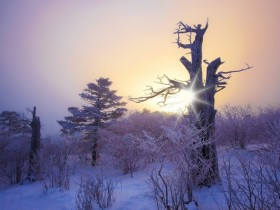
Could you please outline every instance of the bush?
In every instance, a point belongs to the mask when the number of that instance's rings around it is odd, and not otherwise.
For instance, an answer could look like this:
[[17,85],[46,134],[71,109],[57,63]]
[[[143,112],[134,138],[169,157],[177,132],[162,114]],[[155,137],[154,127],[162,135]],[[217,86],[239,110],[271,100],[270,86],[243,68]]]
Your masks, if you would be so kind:
[[240,166],[237,166],[238,172],[237,174],[233,174],[233,170],[232,163],[230,160],[224,162],[224,169],[226,180],[223,185],[222,192],[224,193],[227,203],[227,208],[231,210],[250,209],[267,210],[280,209],[280,183],[279,170],[273,162],[263,162],[264,159],[267,160],[270,155],[266,154],[265,158],[261,160],[259,159],[255,161],[252,160],[248,161],[241,158],[238,158],[237,162]]
[[139,168],[144,167],[147,163],[154,162],[159,154],[160,145],[156,144],[161,144],[163,129],[163,125],[173,124],[173,119],[169,116],[165,116],[159,113],[134,113],[128,117],[119,121],[113,123],[109,126],[99,132],[99,136],[101,137],[100,145],[101,151],[101,163],[109,163],[113,164],[116,168],[121,170],[125,174],[130,173],[132,177],[134,172]]
[[[193,188],[197,186],[208,176],[208,172],[213,160],[210,158],[206,161],[201,155],[201,149],[208,144],[214,143],[210,140],[206,142],[201,142],[200,139],[201,132],[204,132],[204,129],[198,129],[192,126],[187,122],[185,122],[180,125],[169,127],[164,129],[163,137],[164,141],[162,145],[158,144],[158,152],[160,152],[162,158],[174,163],[175,167],[171,173],[164,174],[162,173],[163,165],[158,170],[154,171],[150,174],[150,178],[152,186],[153,197],[157,204],[158,209],[185,209],[186,204],[195,201],[193,195]],[[157,142],[151,138],[149,138],[151,142]]]
[[126,134],[128,135],[120,136],[116,136],[108,138],[105,139],[106,145],[103,146],[103,150],[104,154],[105,155],[101,156],[101,161],[106,162],[111,162],[116,168],[121,170],[124,174],[130,174],[132,178],[133,176],[133,172],[136,171],[139,166],[141,161],[141,157],[139,149],[138,149],[135,141],[136,137],[130,134]]
[[[272,141],[272,148],[274,151],[278,151],[280,155],[280,118],[278,121],[267,122],[267,130],[268,136]],[[280,156],[279,157],[279,162],[280,160]],[[280,165],[280,162],[279,163]]]
[[[12,138],[7,141],[3,140],[5,139],[1,139],[0,164],[1,165],[0,172],[0,177],[4,177],[4,181],[6,179],[10,185],[20,183],[25,179],[27,175],[28,163],[28,159],[30,140],[25,137],[20,137],[22,138]],[[1,183],[5,185],[8,183]]]
[[74,173],[75,161],[71,160],[71,151],[69,146],[62,140],[57,140],[59,141],[55,143],[50,141],[48,142],[44,142],[41,153],[40,157],[41,171],[43,182],[44,191],[46,191],[50,188],[57,187],[63,190],[68,190],[70,186],[70,175]]
[[240,106],[232,106],[226,105],[228,106],[223,107],[222,114],[217,117],[218,137],[218,142],[226,142],[230,144],[234,148],[238,147],[242,149],[245,149],[249,143],[253,140],[257,138],[258,129],[257,124],[256,116],[252,110],[251,106],[242,107]]
[[93,177],[81,177],[81,180],[78,192],[76,198],[76,206],[77,210],[90,210],[94,209],[95,204],[96,205],[101,209],[110,208],[115,200],[114,196],[114,192],[118,182],[107,178],[102,173]]
[[[166,209],[167,210],[178,210],[185,209],[185,204],[189,203],[188,202],[186,199],[191,193],[191,197],[192,195],[192,190],[186,181],[186,178],[181,174],[179,170],[175,170],[172,172],[167,174],[163,174],[162,169],[163,169],[163,165],[162,163],[160,167],[158,170],[154,170],[149,176],[152,187],[152,198],[155,200],[157,207],[158,210]],[[190,198],[192,199],[188,201],[192,201],[194,199]]]

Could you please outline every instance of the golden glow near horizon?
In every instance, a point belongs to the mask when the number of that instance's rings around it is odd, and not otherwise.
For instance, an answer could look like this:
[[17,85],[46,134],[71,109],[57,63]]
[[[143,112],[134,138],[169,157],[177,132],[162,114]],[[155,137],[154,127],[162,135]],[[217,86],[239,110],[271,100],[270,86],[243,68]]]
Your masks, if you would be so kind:
[[[210,61],[218,57],[227,62],[220,67],[222,71],[233,70],[243,67],[246,62],[255,67],[251,70],[232,76],[226,89],[218,93],[216,99],[217,108],[227,103],[243,105],[250,103],[257,106],[266,105],[278,105],[280,101],[278,96],[280,73],[279,69],[280,63],[280,47],[279,40],[280,34],[279,15],[280,1],[272,0],[249,0],[245,1],[237,0],[213,0],[209,1],[199,0],[195,1],[185,0],[113,0],[103,1],[99,0],[67,1],[38,1],[27,0],[23,1],[1,1],[0,6],[0,92],[1,110],[13,110],[24,112],[25,108],[36,106],[45,126],[46,130],[58,129],[55,121],[61,119],[68,114],[67,107],[72,106],[78,106],[83,103],[78,94],[82,92],[88,82],[93,82],[100,77],[109,77],[113,82],[112,88],[118,90],[118,94],[125,97],[132,96],[143,96],[146,85],[155,86],[156,77],[166,75],[183,81],[189,79],[187,72],[179,61],[181,56],[188,56],[186,50],[178,49],[175,43],[176,37],[173,33],[177,22],[182,21],[189,24],[204,24],[209,18],[209,27],[204,37],[203,50],[203,59]],[[182,93],[173,101],[178,105],[162,108],[156,105],[157,99],[140,104],[128,102],[128,108],[140,110],[144,108],[161,111],[165,109],[174,110],[180,109],[181,100],[189,98]],[[204,72],[207,66],[203,65]]]

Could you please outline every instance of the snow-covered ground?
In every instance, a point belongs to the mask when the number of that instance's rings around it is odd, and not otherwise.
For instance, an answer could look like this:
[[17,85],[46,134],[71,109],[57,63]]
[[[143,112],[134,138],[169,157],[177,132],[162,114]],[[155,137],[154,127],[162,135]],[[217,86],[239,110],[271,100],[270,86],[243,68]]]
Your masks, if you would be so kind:
[[[70,190],[61,191],[60,189],[50,189],[46,192],[43,192],[43,184],[38,182],[31,184],[16,185],[0,190],[0,209],[3,210],[70,210],[75,209],[75,199],[79,186],[80,178],[81,170],[71,177],[71,183]],[[148,177],[146,172],[136,172],[132,178],[128,175],[123,175],[119,172],[114,174],[114,179],[118,181],[115,193],[115,198],[116,202],[112,206],[111,210],[133,210],[137,209],[148,210],[155,208],[153,200],[148,195],[150,190],[147,183]],[[91,175],[95,174],[95,169],[90,169],[88,168],[83,171],[83,175]]]
[[[71,178],[71,183],[70,190],[62,191],[58,189],[50,189],[46,192],[43,192],[43,187],[42,183],[38,182],[32,184],[14,185],[0,190],[0,209],[3,210],[75,210],[75,202],[76,196],[79,186],[80,178],[80,174],[87,175],[93,175],[97,170],[90,167],[81,170],[77,170]],[[117,180],[119,184],[117,185],[115,193],[115,201],[110,209],[115,210],[151,210],[156,209],[155,203],[150,194],[151,190],[149,185],[148,174],[152,166],[134,173],[133,178],[128,175],[122,175],[121,172],[115,170],[111,171],[110,176]],[[221,185],[216,185],[208,188],[206,187],[195,189],[194,196],[199,205],[198,208],[189,208],[192,209],[209,210],[226,208],[226,202],[223,194],[220,189]],[[259,148],[253,146],[251,150],[236,150],[232,149],[218,148],[220,165],[222,166],[222,161],[230,157],[233,157],[237,154],[242,155],[244,157],[251,158],[251,155]],[[107,170],[106,175],[109,174]]]

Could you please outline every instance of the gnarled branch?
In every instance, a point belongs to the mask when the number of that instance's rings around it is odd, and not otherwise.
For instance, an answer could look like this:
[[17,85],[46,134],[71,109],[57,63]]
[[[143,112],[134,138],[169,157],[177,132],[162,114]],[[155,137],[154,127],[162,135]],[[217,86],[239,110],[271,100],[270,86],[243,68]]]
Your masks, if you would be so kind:
[[181,62],[187,70],[189,72],[191,79],[195,76],[195,72],[193,72],[192,68],[192,64],[186,57],[182,56],[180,59]]
[[[132,98],[134,97],[129,97],[129,100],[134,101],[132,102],[140,103],[156,97],[159,96],[163,97],[162,98],[162,101],[158,102],[159,105],[166,105],[167,99],[168,101],[169,96],[177,94],[179,92],[184,89],[185,90],[189,88],[190,88],[190,84],[188,81],[184,81],[174,80],[169,78],[165,75],[162,77],[158,78],[158,79],[157,83],[160,84],[165,85],[165,87],[158,90],[154,90],[154,88],[150,86],[148,88],[146,91],[148,91],[147,94],[147,96],[138,97]],[[168,81],[164,81],[165,78]]]
[[[178,24],[178,27],[174,33],[175,34],[177,34],[177,38],[176,42],[179,48],[187,49],[191,49],[191,51],[193,47],[193,43],[191,39],[192,35],[192,33],[196,33],[195,34],[200,36],[201,37],[203,36],[208,27],[208,20],[207,18],[206,26],[203,28],[201,28],[201,24],[195,25],[192,27],[180,21]],[[189,36],[189,44],[183,44],[180,39],[180,34],[185,34],[187,33],[191,33],[187,36]]]
[[252,66],[251,66],[246,63],[246,65],[245,63],[246,67],[238,70],[226,71],[227,72],[222,71],[217,74],[219,75],[224,74],[228,74],[240,72],[248,70],[254,67]]
[[[253,67],[247,64],[246,63],[246,67],[244,68],[242,68],[238,70],[227,71],[225,72],[226,71],[221,71],[216,74],[217,79],[216,84],[216,88],[217,86],[216,92],[215,90],[216,93],[222,90],[226,87],[227,83],[227,82],[224,81],[227,80],[231,78],[231,74],[233,73],[237,73],[248,70],[252,68],[253,68]],[[228,74],[229,74],[228,76],[224,76]]]

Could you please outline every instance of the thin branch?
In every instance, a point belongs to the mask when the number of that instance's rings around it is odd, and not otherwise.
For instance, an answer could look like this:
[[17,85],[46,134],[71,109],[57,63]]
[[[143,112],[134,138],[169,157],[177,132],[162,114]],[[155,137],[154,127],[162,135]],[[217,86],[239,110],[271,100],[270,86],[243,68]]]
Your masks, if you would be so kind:
[[229,76],[225,77],[224,75],[220,74],[220,71],[217,75],[218,78],[222,78],[218,81],[221,81],[225,79],[230,79],[231,77],[231,73]]
[[20,114],[19,117],[21,121],[29,125],[33,124],[32,123],[32,121],[23,114]]
[[216,93],[224,89],[226,87],[224,86],[217,85],[217,88],[220,88],[216,90],[215,93]]
[[207,21],[205,27],[203,28],[204,34],[205,32],[208,28],[208,24],[209,20],[207,17]]
[[227,82],[223,81],[219,81],[221,82],[217,82],[217,86],[221,85],[224,86],[222,85],[227,85]]
[[246,67],[238,70],[234,70],[225,72],[222,71],[217,74],[228,74],[240,72],[248,70],[254,67],[252,66],[248,66],[250,65],[246,64]]
[[[224,81],[227,80],[231,78],[231,74],[234,73],[236,73],[248,70],[254,67],[248,65],[247,63],[246,66],[247,67],[238,70],[234,70],[225,72],[222,71],[217,73],[216,76],[219,79],[216,82],[217,91],[216,89],[215,93],[216,93],[222,90],[226,87],[227,83],[227,82]],[[225,74],[230,74],[227,76],[223,75]]]
[[208,65],[210,64],[206,59],[202,61],[204,62],[204,63]]
[[164,103],[166,102],[166,98],[165,95],[170,94],[169,89],[173,88],[175,87],[167,87],[163,89],[158,91],[154,91],[151,87],[151,93],[147,96],[132,98],[134,97],[129,97],[129,100],[134,101],[132,102],[140,103],[156,97],[159,96],[163,96],[164,98],[163,104]]
[[159,80],[154,82],[161,85],[169,85],[169,82],[168,83],[164,82],[164,79],[168,79],[166,80],[169,81],[169,78],[168,76],[164,75],[161,77],[158,76],[157,79]]
[[189,26],[190,25],[184,24],[184,23],[180,21],[178,24],[179,25],[179,29],[175,32],[174,33],[174,34],[179,33],[177,34],[182,33],[186,33],[195,32],[196,30],[196,29]]
[[192,48],[192,44],[182,44],[181,42],[177,42],[178,47],[180,48],[180,47],[184,49],[191,49]]
[[[156,97],[158,96],[162,97],[162,101],[158,102],[159,105],[166,105],[166,103],[169,97],[176,94],[182,90],[184,89],[185,90],[190,88],[190,83],[187,81],[182,81],[170,79],[165,75],[163,77],[159,77],[158,80],[157,84],[169,85],[166,87],[162,88],[158,90],[154,90],[154,88],[150,86],[148,88],[146,91],[148,91],[147,96],[137,97],[129,97],[129,100],[134,101],[132,102],[140,103]],[[168,82],[168,83],[164,81],[165,78]]]

